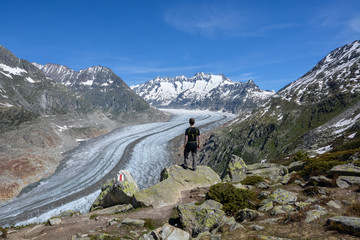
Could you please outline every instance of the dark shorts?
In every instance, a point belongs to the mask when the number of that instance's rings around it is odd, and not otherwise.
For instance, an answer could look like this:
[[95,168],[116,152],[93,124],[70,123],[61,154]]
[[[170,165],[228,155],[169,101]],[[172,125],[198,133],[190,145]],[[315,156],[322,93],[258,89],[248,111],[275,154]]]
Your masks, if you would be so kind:
[[184,152],[187,153],[191,152],[193,153],[197,153],[197,142],[193,142],[195,143],[188,143],[186,144]]

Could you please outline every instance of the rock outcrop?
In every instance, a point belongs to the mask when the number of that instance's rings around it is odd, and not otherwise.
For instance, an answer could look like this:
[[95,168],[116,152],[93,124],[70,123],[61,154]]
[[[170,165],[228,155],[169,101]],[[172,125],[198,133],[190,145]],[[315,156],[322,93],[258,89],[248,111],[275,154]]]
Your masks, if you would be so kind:
[[221,182],[220,178],[210,167],[204,166],[198,166],[197,171],[186,170],[180,166],[174,166],[169,167],[163,170],[161,174],[161,182],[148,188],[134,194],[133,203],[134,206],[139,207],[143,206],[146,207],[151,206],[155,208],[158,208],[171,205],[176,204],[181,197],[181,192],[185,190],[189,190],[197,188],[205,187],[209,187],[217,183]]
[[332,217],[327,220],[327,226],[328,224],[329,228],[334,229],[340,232],[349,233],[353,235],[358,236],[360,237],[360,218],[344,216],[335,216],[337,217]]
[[128,204],[132,203],[132,198],[134,194],[139,191],[139,187],[128,170],[122,170],[118,173],[124,177],[121,182],[119,179],[113,179],[109,181],[102,186],[102,190],[100,194],[92,205],[91,210],[92,211],[98,208],[105,208],[110,207],[116,205],[124,204]]

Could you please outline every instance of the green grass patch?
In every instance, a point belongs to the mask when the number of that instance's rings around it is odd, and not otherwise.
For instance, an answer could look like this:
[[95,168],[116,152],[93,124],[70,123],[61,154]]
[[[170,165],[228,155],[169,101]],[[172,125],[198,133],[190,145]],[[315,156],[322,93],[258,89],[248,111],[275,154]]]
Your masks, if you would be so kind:
[[260,182],[264,182],[265,181],[263,177],[261,176],[253,175],[255,176],[248,176],[240,182],[242,183],[240,184],[249,185],[254,185]]

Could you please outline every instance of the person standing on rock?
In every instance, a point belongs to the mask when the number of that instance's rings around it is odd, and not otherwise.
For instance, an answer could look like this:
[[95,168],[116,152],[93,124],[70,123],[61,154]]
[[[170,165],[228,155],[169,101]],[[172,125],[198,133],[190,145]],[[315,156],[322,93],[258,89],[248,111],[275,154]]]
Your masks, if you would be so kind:
[[197,165],[197,148],[200,148],[200,132],[198,128],[194,127],[195,123],[195,119],[190,117],[189,121],[190,127],[186,129],[185,133],[184,146],[184,169],[188,169],[189,164],[188,160],[189,154],[191,151],[193,161],[192,168],[195,172]]

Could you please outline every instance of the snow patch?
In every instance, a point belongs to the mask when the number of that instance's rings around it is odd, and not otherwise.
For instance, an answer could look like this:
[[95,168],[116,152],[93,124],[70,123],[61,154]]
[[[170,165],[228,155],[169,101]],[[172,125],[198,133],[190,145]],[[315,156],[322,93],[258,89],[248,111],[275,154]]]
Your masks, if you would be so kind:
[[31,83],[35,83],[35,82],[31,77],[27,77],[25,78],[26,80],[27,81]]
[[331,150],[332,149],[331,145],[327,145],[329,146],[322,147],[314,151],[318,154],[322,154],[327,152]]
[[356,133],[354,133],[350,135],[349,134],[348,138],[353,139],[355,137]]
[[11,67],[4,64],[0,64],[0,68],[1,68],[5,71],[11,74],[16,75],[20,75],[20,77],[22,73],[26,73],[27,72],[23,69],[18,67],[14,68]]
[[7,107],[13,107],[13,105],[8,103],[0,103],[0,105]]

